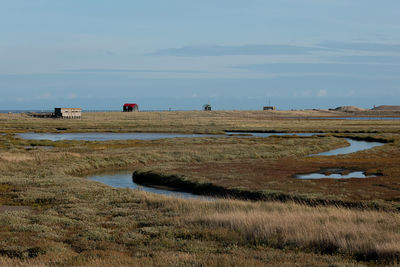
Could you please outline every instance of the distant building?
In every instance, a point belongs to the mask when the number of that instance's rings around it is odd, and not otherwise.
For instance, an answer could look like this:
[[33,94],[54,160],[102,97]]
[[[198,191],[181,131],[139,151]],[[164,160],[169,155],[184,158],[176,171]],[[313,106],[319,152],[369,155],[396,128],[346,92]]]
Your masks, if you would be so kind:
[[81,108],[55,108],[54,116],[57,118],[81,118],[82,111]]
[[123,112],[128,112],[139,111],[139,107],[138,104],[132,103],[127,103],[123,105]]
[[211,111],[211,105],[210,104],[206,104],[204,105],[203,106],[203,110],[206,111]]
[[265,106],[264,105],[263,110],[276,110],[276,107],[274,106]]

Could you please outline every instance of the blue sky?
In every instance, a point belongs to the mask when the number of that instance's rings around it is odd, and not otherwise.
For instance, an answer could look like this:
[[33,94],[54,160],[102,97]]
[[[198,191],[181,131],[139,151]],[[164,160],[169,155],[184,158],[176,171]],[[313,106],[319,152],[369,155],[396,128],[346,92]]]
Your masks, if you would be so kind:
[[281,109],[331,108],[343,105],[355,105],[368,108],[374,105],[400,104],[400,5],[400,1],[340,0],[307,0],[241,1],[233,0],[207,1],[176,0],[162,1],[108,1],[0,0],[0,109],[51,109],[57,106],[77,106],[87,109],[119,109],[124,102],[137,102],[143,110],[176,109],[200,109],[204,103],[211,103],[214,109],[260,109],[263,105],[271,103]]

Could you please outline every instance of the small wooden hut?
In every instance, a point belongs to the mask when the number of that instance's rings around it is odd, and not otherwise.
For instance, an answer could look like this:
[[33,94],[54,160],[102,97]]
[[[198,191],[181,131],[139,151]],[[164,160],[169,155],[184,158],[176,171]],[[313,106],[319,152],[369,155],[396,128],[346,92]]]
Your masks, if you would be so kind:
[[123,105],[123,112],[128,112],[139,111],[139,107],[138,104],[134,103],[127,103]]
[[54,117],[59,118],[81,118],[82,110],[81,108],[55,108]]

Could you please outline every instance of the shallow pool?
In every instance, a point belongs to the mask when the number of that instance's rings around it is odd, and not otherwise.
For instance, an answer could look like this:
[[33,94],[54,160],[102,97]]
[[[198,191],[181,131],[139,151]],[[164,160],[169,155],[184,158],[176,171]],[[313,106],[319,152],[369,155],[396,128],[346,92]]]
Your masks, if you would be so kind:
[[30,140],[46,140],[57,141],[68,140],[91,141],[100,141],[123,140],[154,140],[168,138],[188,138],[203,137],[220,136],[218,135],[196,134],[167,133],[100,133],[95,133],[21,133],[16,135],[22,138]]
[[132,171],[118,171],[113,173],[106,173],[98,175],[92,175],[87,178],[91,180],[100,182],[113,187],[120,188],[125,188],[136,189],[144,191],[158,194],[171,196],[180,198],[191,199],[213,200],[215,198],[204,196],[196,195],[191,193],[160,189],[156,188],[139,185],[134,182],[132,178]]
[[316,173],[306,174],[296,175],[296,178],[299,179],[341,179],[360,178],[369,178],[376,177],[375,175],[367,176],[364,172],[358,171],[354,171],[356,172],[351,172],[347,174],[334,173],[330,174]]
[[360,151],[367,150],[375,147],[384,145],[384,143],[375,142],[371,142],[354,140],[347,138],[346,139],[350,144],[350,146],[335,149],[317,154],[309,155],[312,156],[324,156],[341,155],[353,153]]

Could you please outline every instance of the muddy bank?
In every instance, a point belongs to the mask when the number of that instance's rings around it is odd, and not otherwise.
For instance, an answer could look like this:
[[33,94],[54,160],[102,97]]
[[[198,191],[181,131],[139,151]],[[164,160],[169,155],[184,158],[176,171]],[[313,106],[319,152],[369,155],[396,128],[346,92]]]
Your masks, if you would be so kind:
[[179,198],[190,199],[194,199],[211,200],[214,198],[206,197],[186,192],[175,191],[173,188],[165,187],[166,186],[148,187],[143,185],[139,185],[133,181],[132,176],[132,171],[126,171],[114,172],[116,171],[109,173],[104,173],[93,175],[86,177],[90,180],[100,182],[107,185],[117,188],[127,188],[134,189],[142,191],[149,192],[161,195],[171,196]]
[[364,136],[360,136],[342,135],[332,135],[333,137],[340,138],[346,138],[357,141],[374,142],[386,144],[387,143],[393,143],[394,141],[394,139],[386,138],[382,137]]
[[172,188],[174,190],[184,192],[188,192],[194,194],[207,196],[239,199],[257,201],[268,201],[291,202],[313,206],[324,205],[337,206],[350,208],[393,211],[400,211],[400,207],[394,208],[383,203],[378,203],[371,201],[359,202],[355,202],[321,198],[317,197],[312,197],[305,195],[284,193],[277,191],[254,191],[237,188],[227,188],[210,183],[202,183],[191,181],[187,178],[175,175],[165,175],[148,171],[149,172],[135,171],[132,175],[132,179],[135,183],[146,186],[160,186]]

